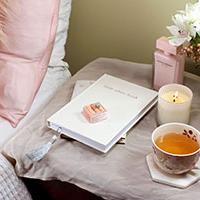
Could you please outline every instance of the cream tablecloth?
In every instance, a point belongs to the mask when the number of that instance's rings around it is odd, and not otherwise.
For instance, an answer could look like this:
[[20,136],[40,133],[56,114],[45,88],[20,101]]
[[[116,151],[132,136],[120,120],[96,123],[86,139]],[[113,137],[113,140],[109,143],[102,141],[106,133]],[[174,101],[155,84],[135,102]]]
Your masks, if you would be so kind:
[[[155,116],[156,112],[156,108],[152,109],[136,126],[129,131],[126,145],[116,145],[106,154],[100,153],[76,141],[68,141],[61,139],[57,141],[47,156],[38,162],[32,163],[23,161],[26,153],[49,140],[54,132],[46,127],[46,119],[70,100],[71,95],[75,81],[79,79],[96,79],[104,73],[110,74],[146,87],[151,87],[152,79],[152,69],[151,65],[132,63],[114,59],[100,58],[89,64],[75,75],[71,80],[66,83],[49,104],[39,115],[4,146],[4,153],[16,160],[15,168],[19,176],[48,180],[56,179],[72,183],[78,186],[96,194],[106,199],[115,200],[121,199],[142,200],[146,199],[151,200],[178,200],[199,199],[200,195],[200,183],[195,184],[186,189],[179,189],[164,185],[152,182],[145,160],[145,156],[151,152],[151,133],[157,127]],[[194,94],[192,109],[191,125],[200,130],[200,81],[198,77],[190,74],[186,74],[185,79],[185,85],[191,88]]]

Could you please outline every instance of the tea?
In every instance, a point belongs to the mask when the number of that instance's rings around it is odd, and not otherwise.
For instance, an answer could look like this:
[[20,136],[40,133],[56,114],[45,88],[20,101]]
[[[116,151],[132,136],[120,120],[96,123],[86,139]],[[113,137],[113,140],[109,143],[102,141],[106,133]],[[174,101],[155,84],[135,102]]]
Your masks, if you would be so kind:
[[196,140],[195,140],[191,137],[187,137],[187,135],[182,134],[178,133],[175,133],[171,132],[173,133],[167,133],[160,136],[155,140],[156,145],[161,149],[167,152],[174,154],[189,154],[194,152],[200,148],[200,146]]

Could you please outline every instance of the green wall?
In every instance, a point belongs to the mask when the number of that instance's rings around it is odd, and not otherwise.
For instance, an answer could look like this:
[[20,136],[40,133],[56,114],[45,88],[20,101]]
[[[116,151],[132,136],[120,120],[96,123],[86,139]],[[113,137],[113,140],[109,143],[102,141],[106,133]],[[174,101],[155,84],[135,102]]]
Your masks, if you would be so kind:
[[189,0],[73,0],[68,39],[67,46],[67,52],[66,61],[70,64],[70,68],[73,73],[75,72],[89,62],[98,57],[113,57],[136,62],[147,63],[152,63],[153,59],[153,53],[156,39],[163,35],[169,36],[166,26],[172,23],[171,18],[177,10],[184,9],[185,4]]

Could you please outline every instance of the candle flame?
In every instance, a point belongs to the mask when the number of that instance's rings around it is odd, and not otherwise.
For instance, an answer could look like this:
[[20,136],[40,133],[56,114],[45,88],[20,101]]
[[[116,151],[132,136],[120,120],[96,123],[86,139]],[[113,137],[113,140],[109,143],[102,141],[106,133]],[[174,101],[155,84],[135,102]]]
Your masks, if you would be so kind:
[[173,102],[176,102],[176,100],[178,97],[178,92],[177,90],[173,96]]

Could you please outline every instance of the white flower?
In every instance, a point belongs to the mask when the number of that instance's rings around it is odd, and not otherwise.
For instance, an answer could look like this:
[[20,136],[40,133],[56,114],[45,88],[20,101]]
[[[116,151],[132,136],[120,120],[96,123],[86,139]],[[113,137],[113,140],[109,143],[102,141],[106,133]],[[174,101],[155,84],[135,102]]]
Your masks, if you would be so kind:
[[185,13],[186,18],[188,22],[193,29],[193,31],[198,33],[199,35],[200,31],[199,33],[200,29],[200,2],[199,2],[195,4],[186,4]]
[[178,11],[178,12],[175,16],[171,17],[174,24],[175,25],[169,26],[167,28],[170,32],[172,35],[169,39],[169,41],[172,45],[177,46],[188,43],[197,36],[200,36],[200,1],[196,2],[198,3],[192,4],[190,3],[186,4],[185,8],[186,9],[182,11]]
[[187,21],[184,15],[179,13],[180,14],[176,14],[172,19],[174,23],[175,24],[171,26],[167,26],[167,28],[173,36],[171,37],[170,37],[169,41],[172,45],[177,46],[179,46],[186,42],[188,42],[193,38],[191,37],[196,35],[196,32],[193,32],[190,26],[190,25],[187,24]]
[[198,33],[199,36],[200,34],[200,19],[198,22],[197,20],[194,24],[193,22],[193,26],[194,30]]

